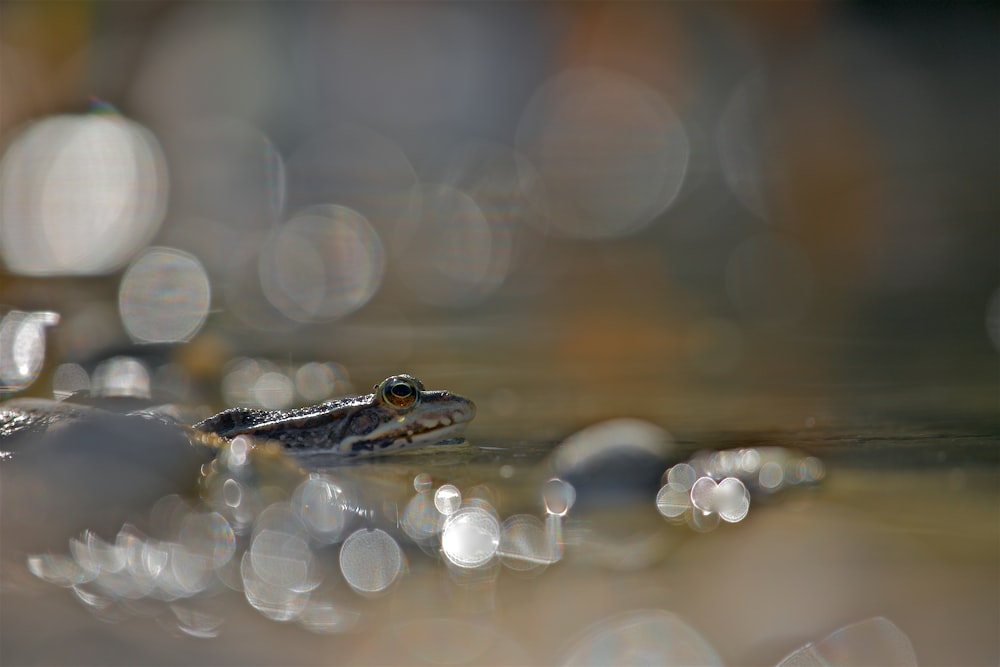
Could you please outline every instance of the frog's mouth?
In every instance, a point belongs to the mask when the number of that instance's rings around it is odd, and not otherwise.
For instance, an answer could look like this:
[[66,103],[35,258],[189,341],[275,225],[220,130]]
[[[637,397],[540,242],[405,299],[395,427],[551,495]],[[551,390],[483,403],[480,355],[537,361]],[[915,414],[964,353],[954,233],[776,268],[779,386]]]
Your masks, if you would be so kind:
[[419,442],[423,444],[439,443],[446,439],[452,441],[456,441],[461,440],[461,435],[464,431],[468,422],[458,422],[460,423],[440,424],[429,427],[420,427],[416,429],[407,431],[405,435],[400,438],[410,444]]
[[423,416],[416,417],[404,423],[395,436],[395,445],[402,447],[439,443],[445,440],[458,440],[475,414],[475,409],[471,402],[466,402],[472,407],[461,406],[457,409],[442,411],[435,410]]
[[396,420],[385,423],[368,435],[344,439],[340,446],[340,452],[347,455],[362,456],[414,448],[427,445],[459,442],[468,424],[475,416],[475,405],[466,399],[440,392],[440,396],[431,396],[429,400],[421,404],[414,412],[401,416]]

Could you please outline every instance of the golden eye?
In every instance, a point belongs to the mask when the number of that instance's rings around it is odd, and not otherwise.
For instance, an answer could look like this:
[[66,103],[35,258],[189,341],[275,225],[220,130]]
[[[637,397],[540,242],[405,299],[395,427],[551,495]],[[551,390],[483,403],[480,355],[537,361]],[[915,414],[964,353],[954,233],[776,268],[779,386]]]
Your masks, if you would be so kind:
[[416,403],[419,397],[419,387],[415,381],[407,376],[397,376],[388,379],[382,383],[379,393],[380,398],[386,403],[400,410],[405,410],[413,407]]

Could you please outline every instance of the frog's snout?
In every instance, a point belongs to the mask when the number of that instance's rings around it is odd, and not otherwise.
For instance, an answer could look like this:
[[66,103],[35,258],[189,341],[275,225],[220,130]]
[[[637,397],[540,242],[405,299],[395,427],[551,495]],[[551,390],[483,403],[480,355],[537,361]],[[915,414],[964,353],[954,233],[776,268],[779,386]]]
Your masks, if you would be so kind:
[[474,402],[463,397],[452,395],[450,400],[454,401],[456,407],[453,411],[453,418],[458,422],[468,422],[473,420],[476,414],[477,409]]
[[428,408],[439,414],[445,415],[455,424],[464,424],[474,419],[477,410],[476,405],[470,400],[461,396],[445,391],[432,391],[423,393],[422,400],[423,404]]

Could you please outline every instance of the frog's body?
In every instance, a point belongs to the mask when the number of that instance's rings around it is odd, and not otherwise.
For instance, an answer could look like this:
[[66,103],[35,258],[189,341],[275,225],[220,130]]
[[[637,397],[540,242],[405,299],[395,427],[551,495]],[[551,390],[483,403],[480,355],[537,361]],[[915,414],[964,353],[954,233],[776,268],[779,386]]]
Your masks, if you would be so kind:
[[475,406],[471,401],[444,391],[426,391],[419,380],[407,375],[389,377],[378,385],[372,394],[332,401],[309,407],[286,411],[271,411],[237,408],[227,410],[195,425],[193,429],[229,439],[241,435],[279,442],[286,448],[299,453],[320,453],[353,456],[377,454],[434,443],[459,436],[475,414]]
[[[229,409],[194,425],[190,432],[200,444],[219,444],[218,439],[226,441],[242,435],[262,441],[277,441],[291,453],[302,454],[318,453],[351,457],[379,454],[436,443],[458,437],[475,414],[475,405],[467,399],[444,391],[427,391],[419,380],[407,375],[397,375],[386,379],[370,394],[327,402],[314,406],[284,411],[272,411],[244,408]],[[28,399],[11,401],[0,407],[0,439],[43,430],[58,424],[89,419],[105,412],[69,403]],[[127,419],[152,418],[164,422],[164,415],[141,412],[120,416]]]

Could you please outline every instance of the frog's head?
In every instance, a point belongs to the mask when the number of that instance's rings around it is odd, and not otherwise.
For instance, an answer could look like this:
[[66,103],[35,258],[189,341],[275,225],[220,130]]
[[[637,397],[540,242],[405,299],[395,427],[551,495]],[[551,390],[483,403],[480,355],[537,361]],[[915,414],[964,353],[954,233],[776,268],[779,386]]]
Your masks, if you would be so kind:
[[427,391],[421,381],[409,375],[401,374],[387,378],[374,387],[374,393],[366,397],[346,421],[340,434],[339,453],[349,455],[374,454],[446,441],[460,436],[468,423],[475,417],[476,408],[472,401],[446,391]]

